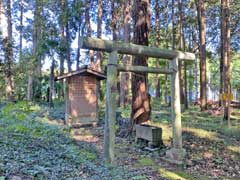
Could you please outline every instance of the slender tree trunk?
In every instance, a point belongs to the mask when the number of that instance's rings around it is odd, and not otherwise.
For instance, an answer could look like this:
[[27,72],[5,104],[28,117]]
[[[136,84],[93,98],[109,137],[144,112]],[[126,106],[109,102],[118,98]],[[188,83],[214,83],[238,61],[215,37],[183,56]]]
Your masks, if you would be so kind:
[[[90,0],[86,0],[85,3],[85,20],[87,28],[87,37],[91,37],[91,31],[92,31],[90,19],[90,13],[89,15],[90,11],[89,13],[90,9],[90,2],[91,2]],[[94,67],[94,52],[93,50],[89,50],[90,68],[91,67],[95,68]]]
[[115,3],[117,3],[113,0],[111,0],[111,9],[112,23],[112,38],[113,40],[117,40],[117,25],[116,12],[116,8],[118,7],[115,7]]
[[81,29],[81,24],[79,21],[78,30],[78,45],[77,49],[76,62],[76,70],[79,70],[80,66],[80,54],[81,56],[80,51],[80,43]]
[[[61,0],[61,5],[60,3],[61,9],[61,19],[60,24],[61,40],[61,48],[64,49],[63,47],[65,47],[65,33],[64,35],[65,31],[65,27],[64,23],[66,18],[66,4],[65,0]],[[66,51],[60,51],[59,60],[60,58],[60,76],[64,74],[64,63],[65,57],[64,52]],[[60,93],[60,98],[63,98],[64,100],[64,84],[63,80],[60,80],[60,84],[61,88],[60,91],[59,95]]]
[[23,32],[23,0],[21,0],[20,3],[20,26],[19,35],[20,33],[19,42],[19,59],[21,62],[22,56],[22,46]]
[[[39,46],[39,39],[41,39],[43,29],[42,31],[43,24],[42,26],[42,20],[43,2],[40,0],[36,0],[35,3],[36,3],[34,13],[33,31],[32,34],[33,48],[32,52],[34,59],[33,67],[30,68],[29,76],[33,76],[28,78],[29,80],[28,86],[29,85],[28,89],[30,92],[26,93],[29,95],[28,100],[32,101],[33,99],[34,98],[40,100],[42,95],[41,90],[41,80],[40,82],[41,75],[42,61],[41,63],[42,58],[37,52],[40,47]],[[30,97],[31,94],[34,97]],[[32,88],[32,89],[29,88],[33,87]]]
[[67,62],[68,72],[71,72],[72,71],[71,64],[72,66],[71,57],[71,43],[69,26],[69,22],[67,20],[66,27],[66,43],[67,47],[66,47],[67,49],[66,50]]
[[[117,14],[116,14],[117,12],[116,7],[117,9],[116,2],[115,0],[111,0],[111,19],[112,17],[111,21],[112,35],[112,40],[115,41],[117,40],[117,20],[116,18]],[[120,83],[120,79],[118,77],[117,82],[118,80],[117,84],[118,94],[122,93],[121,92],[120,87],[121,87]],[[117,102],[118,108],[120,105],[120,98],[118,95]]]
[[14,99],[14,95],[13,93],[14,89],[14,85],[12,73],[13,57],[13,48],[12,29],[12,23],[11,4],[11,0],[7,0],[6,16],[7,18],[7,37],[4,37],[3,42],[4,46],[5,62],[5,84],[6,82],[5,89],[6,97],[9,101],[13,101]]
[[175,37],[175,9],[174,11],[175,6],[175,2],[176,1],[172,0],[172,18],[171,16],[172,20],[172,48],[174,51],[175,47],[175,40],[176,42]]
[[[102,25],[103,9],[103,4],[102,0],[98,0],[98,9],[97,24],[97,38],[101,38],[102,36]],[[103,53],[100,51],[98,51],[96,57],[96,61],[95,66],[97,71],[101,71],[101,67],[102,63]]]
[[219,96],[219,104],[220,108],[223,104],[222,105],[223,100],[224,99],[220,98],[222,96],[223,92],[223,70],[224,56],[223,51],[224,53],[224,34],[223,34],[225,30],[225,18],[223,18],[224,16],[224,12],[223,8],[224,4],[224,0],[221,0],[221,29],[220,27],[221,31],[220,38],[221,42],[220,51],[221,52],[220,55],[220,79]]
[[224,57],[223,66],[223,85],[224,95],[225,93],[228,97],[228,98],[224,100],[224,116],[223,120],[226,121],[228,121],[228,125],[229,127],[231,126],[230,117],[230,103],[231,101],[230,96],[231,92],[230,77],[230,6],[230,0],[222,0],[222,6],[221,6],[223,9],[223,15],[222,17],[225,22],[224,24],[223,33],[224,36],[223,41],[223,59]]
[[[159,2],[160,1],[156,0],[155,11],[155,16],[156,14],[155,21],[155,33],[156,31],[155,38],[155,46],[158,47],[159,47],[160,35],[159,36],[160,30],[160,11]],[[160,74],[156,74],[155,87],[156,94],[155,95],[156,98],[160,98]],[[159,58],[157,58],[156,61],[156,67],[159,68],[160,66],[159,62]]]
[[[178,29],[177,27],[178,31],[178,39],[177,37],[178,43],[178,48],[179,50],[183,50],[183,23],[182,6],[182,1],[180,0],[178,0]],[[179,68],[179,80],[180,94],[180,98],[181,104],[183,104],[185,100],[184,96],[184,92],[183,75],[182,70],[183,68],[182,61],[179,61],[178,70]]]
[[[135,73],[132,77],[132,110],[131,119],[137,124],[150,120],[150,114],[151,110],[150,103],[150,98],[148,94],[148,90],[147,75],[146,73]],[[148,46],[148,36],[150,29],[150,8],[149,1],[147,0],[144,1],[140,0],[134,0],[133,21],[134,19],[134,43]],[[135,56],[133,60],[133,65],[138,65],[147,66],[147,57],[141,56]]]
[[[121,72],[120,90],[120,105],[122,106],[126,106],[128,103],[129,86],[130,74],[129,72]],[[123,14],[124,20],[124,42],[129,43],[130,41],[130,22],[131,18],[130,11],[130,0],[125,0],[124,5],[124,10]],[[123,65],[126,66],[129,64],[130,64],[130,56],[128,55],[123,55]]]
[[54,89],[54,73],[55,63],[53,58],[52,61],[50,69],[50,77],[49,86],[50,84],[49,89],[49,105],[50,107],[54,107],[53,101]]
[[[166,45],[166,49],[170,48],[169,47],[168,42],[169,44],[168,26],[169,28],[169,2],[170,1],[166,0],[166,9],[165,7],[166,11],[165,10],[166,14],[166,26],[165,35],[166,33],[165,37],[166,37],[165,41]],[[169,75],[165,74],[165,87],[164,96],[165,104],[169,103],[168,102],[167,97],[169,95],[169,91],[167,87],[168,87],[168,76]],[[169,68],[169,64],[167,61],[166,67]]]
[[196,4],[197,4],[198,23],[199,25],[199,35],[200,43],[199,47],[200,57],[200,103],[201,109],[202,111],[207,109],[207,106],[206,85],[207,80],[206,75],[206,22],[205,13],[204,0],[197,0]]

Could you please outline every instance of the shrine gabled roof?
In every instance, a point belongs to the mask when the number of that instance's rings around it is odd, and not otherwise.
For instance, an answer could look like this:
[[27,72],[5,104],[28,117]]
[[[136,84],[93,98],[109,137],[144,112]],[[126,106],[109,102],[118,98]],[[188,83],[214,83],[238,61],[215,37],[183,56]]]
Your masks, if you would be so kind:
[[80,68],[78,69],[80,70],[73,71],[62,75],[55,78],[55,80],[59,80],[72,77],[73,76],[93,76],[97,78],[95,79],[102,80],[106,79],[106,77],[104,73],[100,72],[88,67],[89,66],[84,66]]

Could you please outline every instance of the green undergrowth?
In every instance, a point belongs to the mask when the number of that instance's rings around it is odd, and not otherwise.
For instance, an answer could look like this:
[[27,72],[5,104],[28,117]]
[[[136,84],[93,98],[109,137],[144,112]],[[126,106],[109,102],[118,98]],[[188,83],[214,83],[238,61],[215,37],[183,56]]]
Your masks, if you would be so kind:
[[53,125],[48,123],[47,116],[43,115],[43,107],[27,102],[20,102],[15,104],[10,103],[0,107],[0,173],[1,179],[11,179],[12,176],[18,176],[24,179],[75,179],[112,179],[109,177],[114,177],[114,179],[130,179],[130,174],[124,168],[112,167],[102,163],[102,162],[98,157],[96,149],[91,145],[85,142],[76,142],[71,138],[70,131],[68,127]]
[[[157,164],[150,158],[146,157],[142,157],[136,162],[134,166],[137,168],[146,167],[150,168],[149,167],[153,169],[159,173],[161,177],[163,177],[169,180],[198,180],[199,177],[197,178],[190,174],[184,171],[176,170],[169,170],[165,168],[161,167]],[[207,178],[206,180],[208,180]]]

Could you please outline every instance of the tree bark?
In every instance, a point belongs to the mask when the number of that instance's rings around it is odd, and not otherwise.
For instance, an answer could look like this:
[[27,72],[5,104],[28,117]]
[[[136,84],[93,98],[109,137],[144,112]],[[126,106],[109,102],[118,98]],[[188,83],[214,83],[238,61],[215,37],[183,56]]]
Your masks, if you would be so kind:
[[[85,20],[87,28],[87,37],[91,37],[91,31],[92,31],[90,19],[90,13],[89,15],[90,11],[90,2],[91,2],[90,0],[86,0],[85,3]],[[89,51],[90,67],[94,67],[94,54],[93,50],[89,50]]]
[[175,2],[176,1],[172,0],[172,18],[171,16],[172,20],[172,50],[175,50],[175,40],[176,42],[175,37],[175,9],[174,11],[175,6]]
[[50,107],[54,107],[53,101],[54,89],[54,73],[55,63],[53,58],[52,61],[50,69],[50,75],[49,86],[50,84],[49,89],[49,105]]
[[81,57],[80,50],[80,44],[81,30],[81,24],[79,21],[78,28],[78,45],[77,49],[76,62],[76,70],[79,70],[80,66],[80,55]]
[[[66,55],[65,57],[64,53],[66,48],[65,49],[66,44],[65,39],[65,25],[66,19],[65,21],[66,17],[66,2],[65,0],[61,0],[60,6],[61,8],[61,19],[59,25],[60,23],[61,40],[61,51],[59,53],[60,58],[59,56],[60,64],[60,75],[61,77],[64,73],[64,63]],[[60,80],[61,89],[60,90],[60,97],[64,98],[64,84],[63,80]]]
[[228,126],[230,127],[231,126],[230,117],[230,103],[231,101],[229,97],[231,93],[230,74],[230,6],[230,0],[222,0],[221,2],[221,6],[223,10],[223,15],[222,17],[224,21],[223,30],[223,50],[223,74],[223,86],[224,94],[228,94],[228,98],[224,100],[224,116],[223,120],[228,122]]
[[[177,27],[178,31],[178,39],[177,37],[178,43],[178,48],[179,50],[183,50],[183,23],[182,6],[182,1],[180,0],[178,0],[178,23]],[[183,104],[185,100],[183,87],[184,86],[183,83],[184,82],[183,79],[182,66],[183,68],[182,63],[182,61],[179,61],[178,67],[179,69],[179,81],[180,85],[179,83],[180,89],[180,98],[181,104]]]
[[[160,37],[159,38],[160,34],[159,36],[160,30],[160,11],[159,2],[160,1],[156,0],[155,11],[155,33],[156,31],[155,37],[156,35],[155,41],[155,45],[158,49],[159,45]],[[156,98],[160,98],[160,74],[156,74],[155,87],[156,94],[155,95]],[[156,61],[156,66],[158,69],[160,65],[159,62],[159,58],[157,58]]]
[[[103,9],[103,4],[102,0],[98,0],[98,9],[97,24],[97,38],[100,38],[101,40],[102,34],[102,25]],[[96,60],[95,65],[97,71],[101,71],[103,69],[101,69],[103,54],[102,52],[98,51],[96,56]]]
[[[130,73],[126,72],[121,72],[120,90],[120,106],[126,106],[128,103],[129,85],[130,77]],[[130,22],[131,18],[130,11],[130,0],[125,0],[124,5],[124,10],[123,14],[124,20],[124,41],[125,43],[129,43],[130,39]],[[130,56],[125,54],[124,56],[123,54],[123,66],[125,66],[125,67],[130,64]]]
[[19,41],[19,61],[21,61],[22,57],[22,46],[23,32],[23,0],[21,0],[19,6],[20,4],[20,25],[19,36],[20,34]]
[[71,43],[70,34],[69,23],[67,19],[66,26],[66,38],[65,36],[66,40],[66,56],[67,62],[68,72],[71,72],[72,71],[71,64],[72,66],[71,57]]
[[207,109],[207,107],[206,84],[207,80],[206,75],[206,24],[205,13],[204,0],[197,0],[196,2],[198,18],[199,32],[199,37],[200,43],[199,47],[200,57],[200,105],[202,111]]
[[115,7],[115,3],[117,3],[113,0],[111,0],[111,9],[112,23],[111,21],[112,27],[112,40],[117,40],[117,25],[116,12],[116,8],[118,7]]
[[5,87],[5,91],[7,100],[12,101],[14,100],[14,93],[13,95],[14,89],[14,85],[12,73],[13,57],[13,48],[12,29],[12,21],[11,4],[11,0],[7,0],[6,17],[7,15],[7,36],[3,39],[5,59],[5,83],[6,83]]
[[[151,111],[150,106],[150,100],[148,92],[147,74],[145,73],[135,73],[132,77],[132,108],[131,119],[135,122],[133,123],[138,124],[150,120],[150,115]],[[134,43],[143,45],[148,46],[149,42],[148,41],[148,36],[150,29],[150,7],[149,2],[148,0],[144,1],[140,0],[134,0],[133,21],[134,19]],[[147,58],[148,57],[139,55],[140,56],[135,56],[133,60],[133,65],[138,65],[147,66]]]

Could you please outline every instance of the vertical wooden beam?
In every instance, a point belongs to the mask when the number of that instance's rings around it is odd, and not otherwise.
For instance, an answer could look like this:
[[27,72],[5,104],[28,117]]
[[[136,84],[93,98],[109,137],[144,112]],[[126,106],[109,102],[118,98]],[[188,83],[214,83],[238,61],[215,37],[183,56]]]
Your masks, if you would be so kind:
[[104,157],[107,162],[112,163],[113,163],[114,159],[114,155],[115,137],[115,129],[117,100],[117,92],[118,94],[117,85],[117,51],[112,51],[109,56],[109,60],[107,68],[107,79],[106,106],[105,120],[104,135]]
[[171,68],[173,69],[173,73],[171,77],[171,95],[172,99],[171,108],[172,124],[173,128],[173,147],[177,149],[181,149],[182,147],[182,136],[181,117],[181,110],[180,99],[180,95],[179,78],[178,63],[178,59],[175,58],[171,63]]
[[185,157],[186,152],[185,151],[182,147],[182,134],[181,115],[181,111],[180,96],[179,77],[178,64],[178,60],[176,57],[175,60],[174,58],[170,64],[170,65],[173,71],[173,73],[171,76],[171,106],[172,126],[173,146],[168,152],[167,150],[166,154],[167,158],[170,158],[168,160],[176,164],[182,164]]
[[66,78],[65,83],[65,93],[64,91],[65,99],[65,123],[68,124],[69,124],[70,112],[70,104],[69,100],[70,102],[69,95],[69,83],[70,79],[68,78]]

